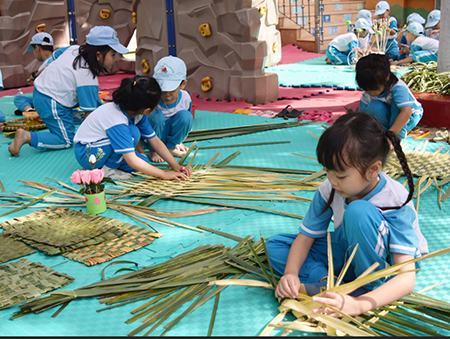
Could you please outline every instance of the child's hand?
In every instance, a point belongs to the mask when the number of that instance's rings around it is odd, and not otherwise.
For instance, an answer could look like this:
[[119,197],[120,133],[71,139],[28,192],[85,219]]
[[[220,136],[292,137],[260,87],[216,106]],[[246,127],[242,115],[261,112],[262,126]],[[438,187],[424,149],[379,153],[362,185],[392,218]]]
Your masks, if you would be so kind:
[[344,295],[339,293],[331,292],[326,292],[318,296],[313,296],[312,300],[324,304],[322,307],[314,309],[314,312],[327,314],[333,316],[339,316],[339,313],[329,307],[326,307],[327,304],[334,307],[349,315],[358,315],[362,313],[360,302],[355,298],[348,295]]
[[161,178],[161,179],[166,180],[187,180],[188,178],[189,177],[185,174],[181,172],[173,171],[166,171]]
[[298,275],[292,274],[284,274],[281,278],[276,288],[276,293],[278,297],[283,298],[289,298],[296,299],[298,296],[298,292],[300,288],[300,281]]
[[189,166],[180,166],[179,171],[180,172],[186,174],[189,178],[192,174],[192,168]]

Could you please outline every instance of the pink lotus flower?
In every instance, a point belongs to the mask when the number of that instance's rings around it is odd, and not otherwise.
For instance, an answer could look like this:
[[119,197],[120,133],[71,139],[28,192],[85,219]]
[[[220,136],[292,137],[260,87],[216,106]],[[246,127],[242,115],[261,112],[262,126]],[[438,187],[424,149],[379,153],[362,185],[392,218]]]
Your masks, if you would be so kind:
[[80,171],[78,170],[72,173],[74,174],[71,175],[71,179],[72,183],[76,184],[80,184],[82,183],[81,180]]
[[104,177],[104,174],[103,169],[95,169],[90,171],[90,182],[93,184],[100,184],[102,181]]
[[82,170],[80,171],[80,175],[81,181],[82,183],[87,185],[91,183],[91,178],[90,171],[88,170]]

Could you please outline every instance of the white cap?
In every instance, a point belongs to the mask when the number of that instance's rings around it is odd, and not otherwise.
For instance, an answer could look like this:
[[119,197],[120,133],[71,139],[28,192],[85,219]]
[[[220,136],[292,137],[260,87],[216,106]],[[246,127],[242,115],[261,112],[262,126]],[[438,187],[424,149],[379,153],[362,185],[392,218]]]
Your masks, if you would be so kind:
[[386,1],[379,1],[376,6],[375,9],[375,13],[373,13],[377,16],[380,15],[384,13],[388,10],[390,10],[390,6],[388,2]]
[[362,18],[359,18],[355,23],[355,29],[363,29],[367,31],[371,34],[374,34],[374,32],[370,24],[366,19]]
[[34,34],[31,40],[28,49],[29,52],[33,51],[32,50],[32,45],[51,46],[55,45],[52,37],[49,33],[45,32],[40,32],[35,34]]
[[440,20],[441,14],[440,10],[436,9],[435,9],[428,14],[427,21],[425,27],[425,28],[429,28],[433,27],[437,24],[438,24]]
[[417,22],[410,22],[407,26],[406,30],[416,36],[418,36],[424,34],[424,27],[420,24]]
[[425,24],[426,20],[419,14],[414,12],[407,16],[406,22],[407,24],[411,22],[416,22],[422,25]]
[[365,9],[361,9],[358,13],[357,19],[358,19],[362,18],[367,20],[371,25],[372,23],[372,14],[369,10]]
[[175,90],[180,85],[183,80],[186,80],[187,74],[187,69],[186,65],[183,60],[177,57],[172,56],[168,56],[160,59],[155,66],[153,76],[159,84],[161,91],[166,92]]

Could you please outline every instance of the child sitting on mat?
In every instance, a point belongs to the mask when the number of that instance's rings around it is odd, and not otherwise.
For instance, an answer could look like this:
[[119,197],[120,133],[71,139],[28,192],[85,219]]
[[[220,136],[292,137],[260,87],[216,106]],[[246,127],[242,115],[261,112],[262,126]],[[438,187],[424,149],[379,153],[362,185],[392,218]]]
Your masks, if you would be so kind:
[[[100,168],[105,167],[105,175],[118,179],[125,179],[131,176],[130,172],[136,171],[163,179],[186,179],[191,173],[190,169],[179,165],[162,141],[156,135],[150,124],[147,116],[152,112],[160,99],[161,93],[159,86],[155,79],[147,76],[135,76],[137,77],[123,79],[118,89],[113,92],[113,102],[105,104],[95,110],[83,121],[74,137],[75,147],[75,155],[77,160],[83,168],[88,169],[93,165],[89,162],[91,155],[96,156],[95,167]],[[136,147],[141,137],[146,139],[154,151],[169,164],[173,171],[164,171],[149,164],[147,156],[136,151]]]
[[413,95],[408,87],[403,81],[398,79],[390,70],[390,64],[387,56],[382,54],[370,54],[358,60],[356,67],[356,81],[359,87],[364,90],[361,98],[359,111],[367,113],[377,119],[385,129],[392,131],[401,138],[405,138],[407,133],[415,127],[423,116],[423,110],[422,106]]
[[[320,288],[325,285],[328,272],[327,245],[327,232],[331,235],[334,269],[334,276],[338,275],[356,245],[359,247],[343,279],[343,283],[353,281],[375,263],[379,264],[377,270],[414,259],[428,252],[427,243],[420,230],[417,215],[412,200],[414,189],[413,178],[398,138],[392,131],[386,130],[373,118],[363,113],[349,113],[340,117],[320,137],[317,148],[317,159],[326,170],[327,178],[316,192],[297,234],[279,234],[267,240],[267,251],[269,260],[274,270],[282,276],[276,288],[276,294],[281,298],[297,298],[299,292],[310,295],[320,294]],[[401,273],[391,278],[379,279],[360,288],[350,295],[328,292],[313,297],[313,300],[325,305],[315,311],[328,314],[336,313],[328,305],[333,306],[350,315],[358,315],[390,303],[412,292],[415,285],[416,275],[414,263],[409,263],[400,269]],[[390,143],[394,146],[395,153],[407,177],[409,191],[400,183],[381,171],[390,150]]]
[[[192,115],[192,101],[188,92],[184,90],[187,83],[187,69],[183,60],[173,56],[168,56],[159,60],[155,66],[154,71],[154,77],[160,86],[162,92],[161,99],[154,111],[149,118],[151,124],[157,135],[164,143],[173,155],[177,157],[183,157],[189,149],[181,143],[185,140],[192,127],[193,116]],[[153,150],[151,150],[151,160],[154,162],[161,162],[164,160]]]

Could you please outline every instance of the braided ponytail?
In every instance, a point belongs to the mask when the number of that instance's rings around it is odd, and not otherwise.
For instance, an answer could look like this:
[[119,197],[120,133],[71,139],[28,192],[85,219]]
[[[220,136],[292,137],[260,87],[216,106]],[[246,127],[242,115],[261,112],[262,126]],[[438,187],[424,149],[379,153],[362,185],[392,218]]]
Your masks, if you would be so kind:
[[406,175],[409,189],[409,193],[406,201],[401,205],[403,206],[383,208],[383,210],[392,209],[398,209],[404,206],[410,202],[413,196],[415,188],[412,174],[407,162],[407,160],[400,143],[400,139],[398,137],[393,131],[387,130],[385,133],[386,138],[392,143],[395,152],[404,173]]

